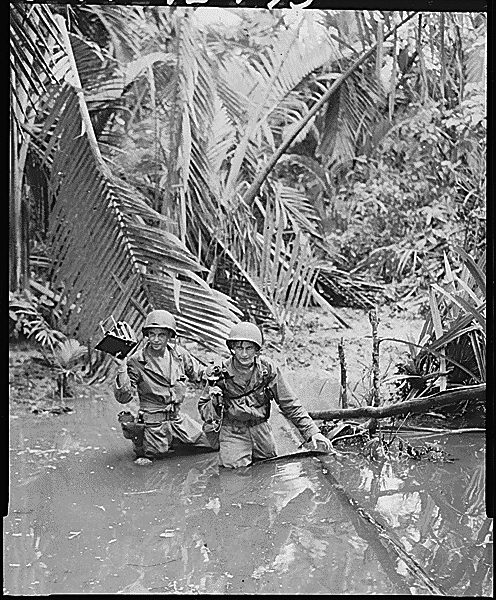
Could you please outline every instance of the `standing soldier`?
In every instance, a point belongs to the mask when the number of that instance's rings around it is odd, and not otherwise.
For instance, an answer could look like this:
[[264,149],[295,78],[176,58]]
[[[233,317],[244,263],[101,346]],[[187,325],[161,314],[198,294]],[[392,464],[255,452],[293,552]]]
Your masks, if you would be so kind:
[[197,362],[185,348],[169,343],[176,335],[176,322],[174,316],[165,310],[153,310],[146,318],[142,331],[147,340],[144,348],[128,359],[115,359],[118,364],[118,368],[114,386],[114,394],[117,401],[124,405],[132,400],[136,388],[139,402],[138,422],[130,412],[120,412],[119,417],[124,436],[132,440],[138,464],[149,464],[153,458],[162,458],[170,451],[174,438],[184,443],[212,449],[199,424],[180,410],[187,388],[186,378],[196,383],[201,383],[202,370]]
[[220,365],[210,368],[206,374],[208,380],[216,385],[206,386],[199,400],[198,407],[201,416],[207,426],[212,428],[212,415],[214,411],[219,422],[220,466],[235,468],[250,465],[253,461],[277,456],[276,445],[269,419],[272,398],[276,401],[282,412],[296,427],[306,443],[311,441],[315,449],[320,445],[326,450],[331,450],[331,445],[295,396],[281,370],[270,360],[259,355],[263,342],[261,331],[254,323],[240,322],[232,328],[227,343],[231,356]]

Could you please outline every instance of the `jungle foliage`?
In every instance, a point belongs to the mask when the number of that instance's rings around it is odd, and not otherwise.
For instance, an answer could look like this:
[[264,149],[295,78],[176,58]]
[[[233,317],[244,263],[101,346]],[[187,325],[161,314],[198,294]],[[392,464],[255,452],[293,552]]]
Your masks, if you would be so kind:
[[111,314],[137,328],[149,307],[163,306],[177,315],[180,334],[220,349],[230,325],[242,315],[283,328],[297,326],[306,305],[317,302],[331,311],[339,304],[371,306],[380,298],[408,299],[443,283],[448,259],[452,273],[463,280],[459,248],[478,261],[485,242],[485,158],[486,14],[412,13],[378,11],[266,11],[230,9],[227,21],[206,20],[203,9],[171,7],[54,6],[17,3],[11,5],[11,232],[10,289],[16,293],[39,285],[57,312],[57,326],[86,344],[99,333],[99,322]]

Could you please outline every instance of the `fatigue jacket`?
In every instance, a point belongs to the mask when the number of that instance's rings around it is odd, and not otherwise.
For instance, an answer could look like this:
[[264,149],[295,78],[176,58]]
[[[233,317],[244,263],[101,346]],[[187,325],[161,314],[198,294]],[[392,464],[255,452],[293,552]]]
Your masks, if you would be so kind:
[[[273,398],[285,416],[296,426],[303,438],[307,441],[320,430],[294,394],[286,378],[281,371],[270,359],[263,357],[256,357],[250,380],[244,385],[234,365],[233,358],[228,359],[216,367],[210,367],[206,372],[206,378],[212,378],[216,370],[220,378],[214,383],[223,391],[223,422],[258,423],[268,420],[270,413],[270,403]],[[209,386],[207,385],[202,392],[198,405],[199,412],[203,416],[203,410],[209,399]]]
[[157,358],[150,353],[146,346],[129,359],[128,366],[129,380],[119,387],[117,375],[114,385],[114,394],[117,401],[122,404],[130,402],[134,396],[134,387],[137,391],[140,409],[150,412],[157,412],[166,405],[173,404],[178,408],[183,401],[186,393],[187,385],[186,379],[198,383],[202,380],[203,369],[184,347],[168,345],[163,358]]

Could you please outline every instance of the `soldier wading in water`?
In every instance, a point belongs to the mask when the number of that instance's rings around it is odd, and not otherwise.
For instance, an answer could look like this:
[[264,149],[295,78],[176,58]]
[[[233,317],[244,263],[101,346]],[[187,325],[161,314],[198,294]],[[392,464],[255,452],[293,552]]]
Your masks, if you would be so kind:
[[148,464],[155,458],[162,458],[170,452],[174,440],[208,449],[212,449],[199,423],[180,411],[180,407],[185,397],[187,386],[186,378],[195,383],[201,383],[203,370],[186,349],[171,343],[176,334],[176,322],[174,316],[165,310],[153,310],[146,318],[142,331],[147,340],[143,349],[137,352],[129,359],[115,359],[118,364],[118,368],[114,386],[114,394],[117,401],[124,405],[132,400],[136,389],[139,401],[138,421],[130,412],[120,412],[119,417],[124,437],[132,440],[138,464]]
[[205,431],[212,435],[213,414],[220,429],[218,435],[220,466],[234,468],[248,466],[254,461],[277,456],[276,445],[272,429],[268,421],[272,399],[276,402],[284,415],[294,424],[306,442],[311,442],[315,449],[319,446],[326,450],[332,450],[330,441],[320,432],[317,426],[294,394],[280,369],[270,360],[260,355],[263,342],[261,331],[254,323],[240,322],[233,327],[226,343],[232,356],[219,365],[207,369],[206,375],[211,384],[205,387],[198,404],[198,408],[204,422]]

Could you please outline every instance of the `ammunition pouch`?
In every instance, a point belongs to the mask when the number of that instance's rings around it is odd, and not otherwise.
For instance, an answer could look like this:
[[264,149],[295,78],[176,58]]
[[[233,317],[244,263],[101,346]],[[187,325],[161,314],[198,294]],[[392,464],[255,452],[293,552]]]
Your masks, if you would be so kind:
[[128,411],[121,411],[118,415],[118,420],[120,423],[123,434],[126,439],[130,439],[139,447],[143,445],[144,431],[145,424],[141,422],[137,422],[134,416]]

